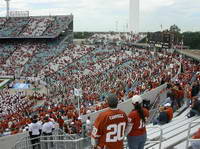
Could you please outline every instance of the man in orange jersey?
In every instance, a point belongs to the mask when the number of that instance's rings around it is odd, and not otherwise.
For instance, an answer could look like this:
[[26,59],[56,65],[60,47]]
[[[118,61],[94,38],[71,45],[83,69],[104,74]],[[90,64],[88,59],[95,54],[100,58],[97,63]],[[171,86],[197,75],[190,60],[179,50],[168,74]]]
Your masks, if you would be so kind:
[[99,115],[95,121],[94,124],[91,137],[91,141],[94,148],[99,149],[123,149],[123,143],[124,135],[126,127],[128,120],[127,116],[126,116],[125,112],[124,112],[117,108],[118,102],[118,100],[116,96],[114,95],[112,95],[107,98],[107,102],[109,106],[109,109],[99,114]]

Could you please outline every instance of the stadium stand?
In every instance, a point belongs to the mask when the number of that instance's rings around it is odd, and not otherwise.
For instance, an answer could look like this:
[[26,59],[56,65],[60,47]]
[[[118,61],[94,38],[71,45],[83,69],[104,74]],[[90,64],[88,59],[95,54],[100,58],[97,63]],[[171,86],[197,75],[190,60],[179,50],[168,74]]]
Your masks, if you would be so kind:
[[54,38],[61,34],[61,32],[66,30],[67,28],[69,31],[70,27],[71,26],[69,26],[73,19],[73,16],[71,15],[67,16],[49,16],[23,17],[11,17],[7,19],[5,18],[0,18],[1,22],[0,27],[0,38]]
[[[107,107],[105,97],[111,93],[116,94],[120,102],[120,108],[124,109],[126,112],[130,112],[131,108],[130,99],[133,95],[140,94],[149,100],[151,105],[154,109],[150,111],[153,117],[156,115],[157,109],[164,100],[168,91],[174,93],[175,99],[180,98],[178,94],[181,89],[177,89],[179,86],[187,89],[185,93],[189,99],[192,87],[188,82],[194,82],[199,76],[192,73],[199,71],[199,65],[189,59],[180,57],[179,54],[162,51],[147,50],[130,45],[131,42],[136,42],[144,37],[143,36],[127,34],[96,34],[87,40],[93,45],[75,45],[71,44],[73,33],[73,16],[59,16],[37,17],[2,19],[2,23],[0,29],[0,34],[1,38],[9,38],[6,42],[2,39],[0,45],[1,57],[0,71],[1,75],[12,75],[18,78],[23,77],[27,78],[32,77],[44,81],[48,91],[46,95],[39,95],[36,97],[21,96],[20,93],[10,95],[7,88],[1,92],[1,100],[4,100],[0,106],[2,119],[0,121],[2,126],[1,134],[8,135],[22,132],[30,122],[30,118],[36,113],[39,117],[41,122],[47,114],[57,127],[63,128],[65,132],[61,132],[61,138],[54,134],[55,140],[49,140],[56,145],[75,147],[76,146],[89,146],[88,137],[82,138],[85,130],[83,129],[85,121],[89,115],[92,121],[95,119],[97,114]],[[187,110],[167,124],[162,126],[163,136],[162,146],[168,148],[186,140],[186,138],[176,136],[187,133],[187,126],[191,121],[199,118],[196,116],[189,119],[184,116]],[[149,139],[156,141],[160,134],[153,128],[149,128],[148,133]],[[82,97],[78,99],[74,97],[73,88],[82,88]],[[147,148],[159,148],[158,142],[153,144],[147,144]],[[179,112],[178,108],[183,104],[176,101],[174,108]],[[43,105],[37,106],[37,101],[44,100]],[[27,144],[31,146],[30,142],[25,141],[26,142],[21,144],[27,148]],[[23,139],[16,144],[15,148],[18,149]],[[49,142],[41,139],[42,145]],[[13,23],[17,24],[18,28],[12,27]],[[65,133],[67,133],[68,138],[64,141]],[[25,38],[22,40],[17,40],[14,38]],[[166,89],[167,85],[166,83],[172,87]],[[4,107],[9,107],[3,112]],[[25,140],[30,138],[26,135]],[[177,133],[173,133],[175,128]],[[17,106],[22,104],[22,107]],[[63,144],[58,143],[63,141]],[[182,67],[180,65],[181,61]]]

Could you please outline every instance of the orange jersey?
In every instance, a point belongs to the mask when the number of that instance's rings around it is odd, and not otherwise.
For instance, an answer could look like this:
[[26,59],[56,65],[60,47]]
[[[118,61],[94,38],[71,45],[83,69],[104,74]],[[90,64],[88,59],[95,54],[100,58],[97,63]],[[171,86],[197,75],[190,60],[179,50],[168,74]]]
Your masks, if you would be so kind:
[[96,120],[95,120],[93,129],[92,133],[92,137],[96,139],[98,139],[98,145],[101,149],[102,148],[106,147],[106,149],[123,149],[123,142],[125,129],[128,121],[128,119],[125,113],[122,111],[118,109],[110,109],[106,111],[101,113],[100,113]]
[[[127,135],[131,136],[138,136],[142,135],[146,133],[146,129],[145,125],[140,117],[138,112],[136,110],[132,110],[134,111],[130,112],[129,116],[128,114],[129,123],[132,123],[133,124],[131,132]],[[145,118],[147,118],[149,115],[149,111],[145,108],[143,108]]]

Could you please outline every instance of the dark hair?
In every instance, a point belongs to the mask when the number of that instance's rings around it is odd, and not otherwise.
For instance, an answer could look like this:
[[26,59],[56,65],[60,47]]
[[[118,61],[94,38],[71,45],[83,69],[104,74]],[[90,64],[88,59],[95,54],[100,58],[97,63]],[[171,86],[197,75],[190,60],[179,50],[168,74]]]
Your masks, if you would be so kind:
[[168,92],[167,94],[168,95],[166,96],[171,98],[172,97],[172,93]]
[[46,115],[44,118],[45,121],[48,121],[49,119],[48,115],[47,117]]
[[32,123],[37,123],[38,120],[36,119],[31,118]]
[[38,115],[32,115],[34,116],[31,118],[36,119],[38,118]]
[[107,97],[107,101],[110,108],[117,108],[118,103],[118,99],[117,99],[116,95],[111,95]]
[[145,120],[144,112],[140,103],[137,102],[134,106],[135,106],[135,110],[138,112],[140,117],[145,124],[146,122],[146,118]]

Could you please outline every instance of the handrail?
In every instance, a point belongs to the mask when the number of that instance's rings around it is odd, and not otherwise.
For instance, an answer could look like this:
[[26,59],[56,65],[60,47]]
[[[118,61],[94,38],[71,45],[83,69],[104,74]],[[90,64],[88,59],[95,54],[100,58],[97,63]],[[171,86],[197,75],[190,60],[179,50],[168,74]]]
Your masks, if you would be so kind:
[[[71,135],[65,133],[62,129],[58,128],[54,130],[53,133],[53,137],[69,137],[67,138],[74,140],[72,139],[77,139]],[[25,142],[33,140],[29,137],[29,136],[27,132],[26,132],[25,136],[21,138],[21,139],[16,142],[14,146],[18,146],[16,145],[24,142]],[[39,138],[44,137],[42,136],[38,136],[40,137],[36,137]],[[60,136],[59,133],[62,133]]]
[[159,149],[161,149],[162,142],[163,138],[163,131],[161,127],[159,126],[149,126],[145,128],[156,128],[160,130],[160,137],[158,141],[154,141],[148,140],[145,142],[154,143],[159,143]]
[[[159,97],[160,93],[158,93],[155,100],[154,101],[151,109],[149,110],[154,112],[150,115],[152,116],[150,118],[149,116],[148,123],[152,123],[151,122],[155,116],[158,111],[158,107],[160,106],[158,103],[159,99],[160,101],[160,95]],[[155,111],[152,110],[156,109],[155,110]]]
[[[84,138],[81,138],[73,140],[68,140],[64,137],[68,137],[64,135],[56,135],[42,136],[44,135],[33,138],[27,138],[27,139],[17,143],[15,145],[12,149],[25,149],[29,148],[33,146],[40,145],[45,145],[42,143],[75,143],[74,145],[77,146],[76,144],[76,142],[80,142],[85,140],[89,138],[88,137]],[[40,141],[37,143],[33,144],[29,143],[33,140],[34,140],[37,139]],[[79,149],[78,147],[77,149]]]

